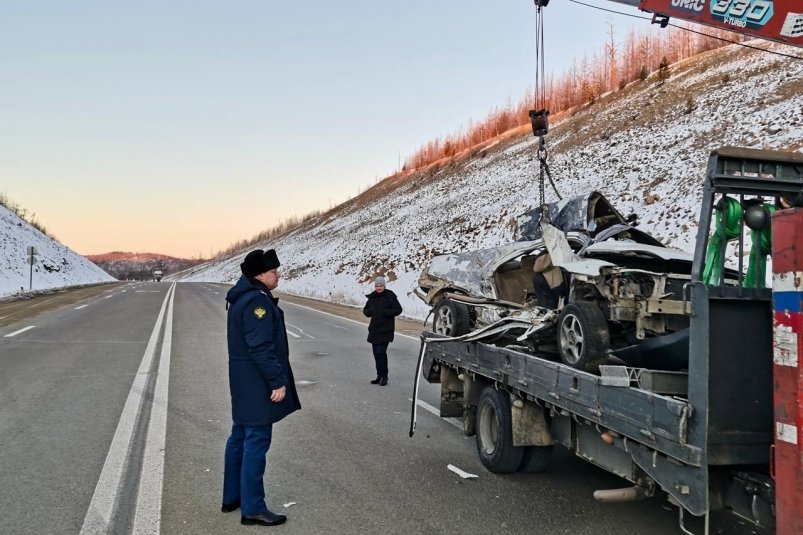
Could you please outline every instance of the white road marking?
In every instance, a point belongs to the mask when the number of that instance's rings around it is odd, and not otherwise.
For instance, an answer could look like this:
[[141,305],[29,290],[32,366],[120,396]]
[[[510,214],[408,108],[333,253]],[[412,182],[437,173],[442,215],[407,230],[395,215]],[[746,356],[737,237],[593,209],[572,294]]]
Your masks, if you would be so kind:
[[[367,323],[365,323],[355,320],[336,315],[331,313],[325,312],[309,307],[290,302],[286,299],[283,303],[292,305],[301,308],[316,312],[322,314],[334,317],[342,320],[352,322],[367,328]],[[420,339],[416,337],[397,332],[396,331],[396,335],[419,341]]]
[[83,522],[80,534],[103,534],[111,532],[112,517],[116,507],[117,497],[120,491],[138,414],[152,361],[154,356],[161,325],[173,286],[171,286],[163,302],[153,330],[136,375],[132,384],[92,498]]
[[325,325],[327,325],[343,330],[348,330],[347,328],[339,325],[333,324],[335,323],[324,322]]
[[119,293],[124,293],[128,290],[123,290]]
[[288,325],[293,328],[297,330],[303,335],[311,339],[312,339],[316,338],[312,336],[307,333],[301,328],[288,322],[284,322]]
[[168,306],[159,364],[150,416],[144,453],[132,533],[160,533],[160,528],[167,418],[169,377],[172,341],[174,292],[173,290]]
[[77,310],[87,307],[88,305],[84,304],[86,305],[82,305],[74,308],[76,310]]
[[0,320],[4,319],[5,318],[9,316],[2,316],[1,318],[0,316]]
[[[436,416],[440,419],[462,430],[463,428],[462,423],[458,419],[454,418],[444,418],[440,416],[438,409],[427,403],[421,400],[417,400],[417,405]],[[408,398],[408,402],[413,400]]]
[[36,327],[32,325],[33,326],[28,326],[17,331],[8,334],[3,337],[11,337],[16,336],[16,335],[34,328]]
[[107,299],[113,296],[109,295],[107,296],[103,297],[106,299]]
[[289,330],[287,330],[287,333],[292,336],[296,338],[300,338],[301,336]]

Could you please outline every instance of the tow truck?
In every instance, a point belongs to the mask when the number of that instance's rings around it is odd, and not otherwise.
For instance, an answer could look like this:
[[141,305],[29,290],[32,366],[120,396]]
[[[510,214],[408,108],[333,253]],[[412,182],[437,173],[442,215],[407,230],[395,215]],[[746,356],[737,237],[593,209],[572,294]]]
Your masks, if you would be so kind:
[[[684,289],[684,312],[689,318],[688,369],[680,372],[614,365],[601,366],[597,376],[515,346],[501,347],[471,339],[471,334],[453,338],[423,332],[413,395],[410,436],[414,435],[419,381],[441,384],[440,416],[462,418],[464,435],[475,436],[479,459],[492,473],[537,472],[547,468],[555,444],[633,483],[629,488],[598,490],[593,497],[604,502],[625,502],[663,494],[677,509],[681,532],[691,535],[687,515],[701,518],[703,533],[803,535],[803,375],[797,358],[803,343],[803,153],[725,147],[711,152],[705,176],[692,274]],[[653,22],[665,26],[672,17],[803,47],[803,13],[792,12],[792,0],[614,0],[653,13]],[[759,238],[745,239],[751,230],[771,235],[771,249],[756,254],[772,255],[772,289],[753,279],[746,284],[743,263],[751,248],[761,247]],[[726,238],[709,236],[710,231],[724,232],[724,198],[740,209],[735,228]],[[738,258],[736,269],[725,266],[726,249]],[[532,114],[534,135],[544,125]],[[710,275],[731,270],[737,278]],[[539,11],[549,0],[534,0]]]

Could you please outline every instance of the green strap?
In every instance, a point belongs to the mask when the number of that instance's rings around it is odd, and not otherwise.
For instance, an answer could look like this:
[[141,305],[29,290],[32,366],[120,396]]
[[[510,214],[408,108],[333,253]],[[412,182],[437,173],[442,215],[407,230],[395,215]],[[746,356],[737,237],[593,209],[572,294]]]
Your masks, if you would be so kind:
[[[744,287],[751,288],[766,288],[766,273],[767,255],[771,254],[772,246],[772,240],[771,226],[769,224],[759,231],[751,230],[752,245],[748,265],[748,269],[744,281]],[[776,210],[775,206],[763,203],[762,207],[767,210],[770,214]]]
[[738,201],[729,197],[724,197],[715,209],[717,216],[717,223],[706,252],[706,261],[703,274],[703,283],[717,285],[721,283],[723,267],[722,249],[723,240],[726,242],[737,238],[740,234],[740,222],[742,215],[742,207]]

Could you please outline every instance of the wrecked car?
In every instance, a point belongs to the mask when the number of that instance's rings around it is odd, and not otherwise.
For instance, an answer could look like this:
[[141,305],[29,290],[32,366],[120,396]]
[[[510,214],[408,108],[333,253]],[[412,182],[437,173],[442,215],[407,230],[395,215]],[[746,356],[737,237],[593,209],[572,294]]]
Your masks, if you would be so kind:
[[[421,272],[415,293],[433,309],[433,332],[447,336],[478,340],[504,345],[519,344],[541,354],[555,354],[565,363],[578,369],[595,371],[613,355],[634,366],[644,365],[644,352],[633,348],[651,349],[650,366],[676,370],[685,367],[688,356],[683,344],[687,338],[688,316],[683,287],[690,281],[692,255],[665,246],[653,237],[636,229],[598,191],[539,208],[519,216],[519,236],[522,240],[483,250],[437,256]],[[557,301],[546,304],[534,284],[534,277],[546,254],[564,281],[565,290]]]

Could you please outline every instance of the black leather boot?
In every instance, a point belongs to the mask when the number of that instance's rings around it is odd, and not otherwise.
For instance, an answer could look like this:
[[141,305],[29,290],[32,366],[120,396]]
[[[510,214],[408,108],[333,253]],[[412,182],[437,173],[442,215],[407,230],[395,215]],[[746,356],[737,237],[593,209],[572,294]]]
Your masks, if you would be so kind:
[[274,513],[269,510],[262,514],[251,516],[241,516],[241,524],[246,525],[275,526],[286,522],[287,518],[286,515]]
[[386,376],[382,376],[384,377],[379,378],[379,384],[382,386],[386,386],[388,383],[388,377]]
[[371,384],[381,384],[381,382],[382,378],[378,376],[375,379],[370,381]]

